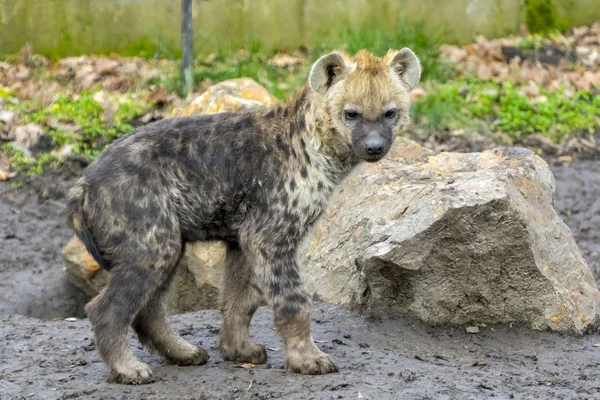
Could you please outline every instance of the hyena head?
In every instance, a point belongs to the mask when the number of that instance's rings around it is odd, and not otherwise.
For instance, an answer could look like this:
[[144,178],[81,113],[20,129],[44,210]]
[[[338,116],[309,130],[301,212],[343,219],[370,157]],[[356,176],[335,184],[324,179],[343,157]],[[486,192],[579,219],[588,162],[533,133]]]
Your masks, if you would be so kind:
[[361,51],[351,58],[344,54],[333,52],[318,59],[312,67],[309,78],[309,84],[312,89],[321,95],[326,112],[336,133],[352,150],[361,159],[372,162],[380,160],[389,150],[396,135],[410,120],[409,114],[410,102],[409,93],[420,81],[421,69],[418,59],[410,49],[404,48],[398,51],[390,51],[382,58],[378,58],[365,51]]

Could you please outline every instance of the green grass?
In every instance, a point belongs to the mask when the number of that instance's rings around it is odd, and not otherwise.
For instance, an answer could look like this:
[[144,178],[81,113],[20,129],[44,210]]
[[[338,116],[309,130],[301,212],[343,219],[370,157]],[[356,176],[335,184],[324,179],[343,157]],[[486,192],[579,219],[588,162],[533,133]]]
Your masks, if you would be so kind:
[[[134,117],[142,114],[152,108],[152,104],[145,104],[128,96],[122,97],[111,122],[103,121],[104,110],[100,104],[94,100],[94,91],[84,91],[78,97],[73,97],[60,93],[49,106],[44,106],[36,98],[13,105],[8,103],[7,109],[20,112],[23,124],[34,123],[40,125],[52,139],[52,149],[58,149],[68,144],[73,145],[73,152],[84,156],[90,159],[94,159],[101,153],[103,149],[118,138],[130,132],[134,129],[130,122]],[[43,152],[33,158],[17,150],[9,143],[5,143],[1,148],[9,157],[12,165],[17,170],[33,175],[41,174],[45,168],[49,166],[54,167],[60,164],[62,158],[49,152]],[[51,127],[50,120],[58,121],[63,124],[73,126],[73,132]]]
[[484,132],[489,130],[502,132],[514,139],[523,139],[532,134],[537,133],[549,138],[558,144],[568,135],[579,132],[593,133],[600,123],[600,98],[584,91],[576,91],[570,99],[560,91],[552,92],[546,89],[540,89],[540,96],[544,96],[541,102],[524,96],[519,93],[520,86],[510,81],[499,84],[472,78],[468,78],[442,84],[432,85],[428,94],[416,100],[412,109],[413,120],[417,126],[433,131],[437,130],[469,128]]
[[55,155],[50,153],[43,153],[37,158],[33,158],[14,148],[11,143],[6,143],[2,145],[1,150],[8,155],[12,166],[15,170],[26,173],[28,175],[37,176],[42,174],[46,167],[58,167],[62,161],[61,157]]
[[454,76],[451,66],[440,60],[438,48],[442,41],[442,35],[427,33],[421,23],[407,23],[402,20],[395,24],[396,28],[388,28],[389,24],[373,18],[367,18],[363,23],[357,26],[349,26],[340,35],[322,42],[319,47],[326,49],[331,49],[342,46],[348,53],[353,54],[362,49],[366,49],[378,56],[382,56],[390,49],[398,50],[404,47],[412,49],[419,58],[422,66],[422,80],[446,81]]

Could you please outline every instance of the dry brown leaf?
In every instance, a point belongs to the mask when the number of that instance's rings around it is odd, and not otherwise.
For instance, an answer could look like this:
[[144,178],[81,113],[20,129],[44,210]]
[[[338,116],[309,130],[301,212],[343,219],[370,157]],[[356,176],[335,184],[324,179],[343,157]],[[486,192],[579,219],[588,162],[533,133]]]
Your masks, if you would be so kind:
[[271,60],[271,64],[279,68],[285,68],[294,67],[305,62],[302,58],[297,57],[286,54],[276,54]]
[[234,368],[238,368],[251,369],[255,368],[256,366],[255,364],[247,363],[245,364],[238,364],[234,365]]
[[0,181],[6,181],[16,176],[16,172],[11,172],[3,170],[0,170]]

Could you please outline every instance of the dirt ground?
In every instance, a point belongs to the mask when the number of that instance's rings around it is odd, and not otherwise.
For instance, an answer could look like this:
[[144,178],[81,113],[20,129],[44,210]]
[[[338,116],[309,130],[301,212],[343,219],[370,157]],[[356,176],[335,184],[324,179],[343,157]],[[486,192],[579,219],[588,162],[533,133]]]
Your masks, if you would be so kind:
[[[600,348],[592,346],[600,341],[598,333],[579,338],[563,337],[556,334],[534,333],[523,327],[484,328],[478,335],[467,334],[463,328],[433,328],[408,320],[370,322],[341,308],[317,303],[313,320],[314,336],[322,349],[330,352],[340,361],[340,373],[314,377],[299,376],[281,369],[284,359],[280,338],[272,331],[269,311],[261,309],[252,323],[255,339],[276,350],[269,351],[269,364],[251,369],[238,368],[222,360],[214,348],[221,319],[216,311],[174,316],[172,320],[176,328],[190,341],[208,348],[212,360],[205,366],[184,368],[167,365],[161,358],[138,348],[137,355],[154,368],[158,382],[143,387],[128,387],[106,383],[107,371],[93,348],[92,334],[87,320],[72,322],[48,320],[57,317],[82,317],[86,297],[70,285],[65,279],[60,251],[72,235],[64,220],[64,196],[76,173],[69,176],[50,176],[15,190],[6,182],[0,182],[0,399],[255,399],[279,398],[292,399],[564,399],[600,399]],[[571,229],[598,281],[600,277],[600,161],[578,161],[570,165],[551,165],[557,181],[556,208]]]
[[600,354],[593,344],[600,341],[600,335],[596,334],[577,339],[546,333],[532,333],[523,327],[484,329],[479,334],[469,335],[461,328],[432,328],[406,320],[373,323],[337,307],[319,304],[314,308],[313,335],[320,348],[333,354],[340,363],[340,373],[320,376],[302,376],[283,370],[284,354],[281,341],[271,328],[271,315],[265,308],[258,311],[252,326],[254,339],[270,348],[268,364],[251,369],[238,368],[232,363],[222,361],[215,349],[220,319],[216,310],[173,316],[174,327],[188,340],[206,347],[211,357],[207,365],[196,367],[180,367],[168,365],[160,358],[137,348],[136,355],[153,367],[158,381],[149,385],[132,387],[105,383],[107,371],[94,350],[91,330],[87,321],[68,322],[64,321],[47,322],[16,315],[0,317],[0,343],[2,362],[0,369],[0,391],[2,399],[198,399],[417,399],[600,399]]

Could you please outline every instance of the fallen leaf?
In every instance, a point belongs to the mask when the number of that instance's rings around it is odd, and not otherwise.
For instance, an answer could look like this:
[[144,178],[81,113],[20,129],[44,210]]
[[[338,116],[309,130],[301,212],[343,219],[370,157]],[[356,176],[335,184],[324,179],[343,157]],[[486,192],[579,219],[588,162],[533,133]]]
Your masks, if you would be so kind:
[[277,54],[272,58],[271,63],[275,66],[279,68],[293,67],[303,63],[304,60],[298,57],[293,56],[285,54]]
[[234,368],[238,368],[251,369],[255,368],[256,366],[255,364],[247,363],[245,364],[240,364],[234,365]]
[[9,172],[4,170],[0,170],[0,181],[6,181],[16,176],[16,172]]

